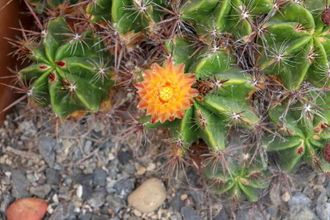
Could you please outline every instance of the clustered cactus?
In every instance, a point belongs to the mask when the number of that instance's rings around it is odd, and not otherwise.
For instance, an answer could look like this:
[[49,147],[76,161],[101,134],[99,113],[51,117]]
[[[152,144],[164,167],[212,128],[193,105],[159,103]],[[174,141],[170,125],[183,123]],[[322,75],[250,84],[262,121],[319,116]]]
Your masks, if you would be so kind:
[[[269,181],[268,156],[274,157],[282,169],[293,171],[303,161],[323,172],[330,172],[330,63],[330,10],[327,1],[320,0],[113,0],[93,0],[84,6],[88,24],[86,33],[76,34],[62,17],[50,21],[39,47],[31,49],[34,64],[20,71],[23,80],[31,82],[31,96],[42,105],[50,104],[57,115],[66,116],[78,110],[98,111],[102,102],[108,98],[111,85],[110,65],[114,56],[117,75],[128,71],[135,80],[139,102],[138,108],[146,111],[146,117],[141,117],[141,122],[146,128],[162,126],[168,128],[172,135],[171,147],[175,164],[189,157],[194,148],[203,148],[203,155],[198,155],[202,162],[200,167],[219,193],[226,193],[234,199],[245,197],[252,201],[257,201],[259,192],[267,187]],[[44,6],[37,9],[55,6],[65,1],[37,1]],[[71,1],[66,3],[84,5],[84,1]],[[144,73],[139,75],[139,68]]]
[[80,111],[85,111],[98,112],[103,102],[109,97],[112,84],[110,68],[109,66],[111,58],[103,49],[98,39],[92,32],[88,31],[80,33],[70,29],[70,28],[62,16],[49,22],[40,42],[35,48],[29,48],[31,51],[31,58],[35,63],[21,70],[19,73],[21,80],[29,84],[28,96],[34,101],[43,106],[51,105],[52,109],[58,116],[63,117],[69,116],[73,113]]

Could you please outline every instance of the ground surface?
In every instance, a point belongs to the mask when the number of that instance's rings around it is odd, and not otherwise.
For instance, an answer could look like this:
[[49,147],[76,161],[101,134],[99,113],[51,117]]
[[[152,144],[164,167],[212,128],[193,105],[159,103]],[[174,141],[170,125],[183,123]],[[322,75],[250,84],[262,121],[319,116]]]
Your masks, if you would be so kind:
[[[307,167],[303,167],[294,175],[290,178],[284,173],[274,171],[271,187],[265,191],[263,198],[257,203],[253,204],[246,202],[235,204],[224,199],[211,197],[210,190],[193,169],[179,172],[178,178],[168,181],[163,171],[164,162],[160,156],[164,147],[161,142],[154,140],[150,143],[142,141],[137,130],[114,131],[113,126],[107,119],[107,115],[99,116],[90,116],[78,122],[68,121],[64,123],[58,123],[54,117],[44,112],[37,112],[24,106],[17,108],[16,112],[8,116],[6,122],[0,128],[0,219],[5,219],[5,212],[7,205],[16,198],[32,196],[42,198],[50,203],[46,219],[53,220],[105,220],[112,219],[116,220],[157,219],[190,220],[211,219],[222,220],[235,218],[240,220],[295,219],[304,220],[311,219],[330,220],[330,178],[324,175],[318,175]],[[132,191],[150,177],[157,177],[164,182],[167,192],[167,198],[163,205],[153,213],[145,214],[128,207],[127,198]],[[152,133],[152,139],[158,136]]]

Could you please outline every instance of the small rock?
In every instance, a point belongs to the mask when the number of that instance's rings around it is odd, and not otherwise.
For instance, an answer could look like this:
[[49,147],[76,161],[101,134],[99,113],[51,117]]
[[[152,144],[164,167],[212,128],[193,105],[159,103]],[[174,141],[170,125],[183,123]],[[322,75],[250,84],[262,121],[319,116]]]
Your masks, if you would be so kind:
[[202,219],[193,208],[189,207],[183,207],[181,210],[181,215],[182,215],[184,220],[202,220]]
[[319,204],[323,204],[327,202],[328,198],[326,192],[322,192],[322,194],[321,192],[317,199],[317,203]]
[[76,195],[78,198],[82,198],[83,194],[83,186],[79,184],[78,183],[76,191]]
[[55,163],[55,153],[56,141],[55,139],[50,137],[44,136],[45,137],[41,137],[39,141],[39,151],[41,155],[44,159],[47,164],[51,167],[53,167]]
[[141,212],[135,209],[134,208],[133,213],[134,215],[138,217],[139,217],[143,214]]
[[129,178],[125,178],[127,179],[122,179],[116,182],[113,187],[114,189],[121,198],[126,198],[130,192],[132,192],[135,186],[135,179]]
[[59,184],[61,180],[61,176],[59,171],[51,168],[47,168],[46,171],[46,173],[47,183],[51,185],[57,185]]
[[95,209],[98,209],[105,203],[106,199],[106,190],[104,189],[105,190],[100,190],[93,193],[91,197],[87,202],[87,203]]
[[296,192],[288,202],[288,204],[291,210],[293,207],[294,206],[303,206],[307,207],[311,204],[311,200],[302,193],[301,192],[297,192],[297,194]]
[[147,168],[147,172],[148,170],[149,172],[155,170],[156,168],[156,164],[155,163],[151,163],[147,166],[146,170]]
[[46,198],[46,197],[51,190],[51,189],[50,185],[46,184],[44,185],[43,185],[32,187],[30,189],[31,194],[35,195],[40,198]]
[[1,213],[5,213],[5,211],[10,203],[12,202],[14,198],[8,193],[9,194],[5,193],[7,194],[3,194],[2,198],[0,197],[3,200],[0,203],[0,213],[3,212]]
[[92,214],[91,213],[88,213],[84,214],[80,214],[78,218],[80,220],[91,220],[92,218]]
[[133,159],[132,153],[128,151],[119,151],[117,157],[118,157],[118,161],[123,165],[128,163],[129,161]]
[[321,220],[330,220],[330,203],[323,203],[325,204],[320,204],[316,206],[316,212],[318,216],[320,219]]
[[106,215],[93,215],[92,218],[92,220],[109,220],[109,217]]
[[[290,200],[291,196],[289,192],[286,192],[282,194],[281,198],[284,202],[288,202]],[[281,203],[277,204],[277,205],[281,205],[279,204]]]
[[143,166],[138,166],[137,169],[136,174],[140,176],[146,173],[146,168]]
[[78,184],[80,184],[84,186],[88,186],[92,187],[93,185],[94,178],[93,174],[76,174],[78,175],[74,176],[74,182]]
[[225,210],[226,209],[222,209],[218,215],[214,217],[214,220],[229,220],[229,217]]
[[330,180],[326,187],[326,192],[328,197],[330,197]]
[[182,194],[180,197],[181,200],[183,201],[187,199],[188,197],[188,195],[186,194]]
[[12,191],[12,195],[16,198],[21,198],[29,196],[28,190],[29,184],[24,171],[16,169],[18,170],[12,170],[12,182],[13,186]]
[[170,202],[170,205],[174,210],[179,212],[181,209],[185,204],[183,200],[182,200],[180,195],[178,192],[172,199]]
[[108,195],[106,199],[107,203],[108,203],[108,207],[115,213],[117,214],[119,211],[125,207],[126,207],[126,202],[122,199],[116,196],[112,195]]
[[91,152],[92,148],[92,141],[88,140],[85,142],[84,149],[84,153],[87,154]]
[[300,208],[295,208],[290,211],[290,215],[288,219],[289,220],[318,220],[317,216],[312,211],[310,208],[306,207],[302,207]]
[[106,186],[107,179],[106,181],[107,176],[107,172],[104,170],[100,168],[97,168],[94,172],[93,176],[93,180],[94,186],[99,186],[103,187]]
[[166,198],[166,190],[163,183],[158,179],[154,178],[152,178],[147,180],[143,183],[133,192],[129,195],[128,200],[129,205],[144,213],[148,213],[152,212],[158,208],[162,205]]
[[72,219],[76,219],[74,210],[75,208],[73,204],[71,203],[66,203],[64,204],[59,204],[56,208],[54,212],[50,217],[49,220],[53,220],[66,219],[70,220]]

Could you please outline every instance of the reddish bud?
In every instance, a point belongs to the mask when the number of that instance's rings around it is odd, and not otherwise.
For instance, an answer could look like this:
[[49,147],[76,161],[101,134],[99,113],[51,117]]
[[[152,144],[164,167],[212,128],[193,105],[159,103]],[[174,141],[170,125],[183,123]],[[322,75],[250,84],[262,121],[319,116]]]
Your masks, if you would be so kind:
[[328,8],[324,10],[322,14],[322,17],[321,17],[324,24],[330,26],[330,8]]
[[326,144],[325,148],[323,150],[323,155],[325,160],[330,163],[330,143]]
[[61,68],[65,66],[65,62],[63,61],[57,61],[56,63],[60,68],[61,66]]

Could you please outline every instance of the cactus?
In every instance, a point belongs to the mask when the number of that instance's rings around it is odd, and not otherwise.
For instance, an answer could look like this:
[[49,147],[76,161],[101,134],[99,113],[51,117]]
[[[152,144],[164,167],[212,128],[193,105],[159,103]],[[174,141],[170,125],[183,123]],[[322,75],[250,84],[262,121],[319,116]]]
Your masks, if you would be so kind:
[[[223,153],[228,146],[228,140],[229,132],[231,127],[241,127],[247,129],[254,128],[259,122],[259,118],[253,111],[249,103],[249,98],[256,89],[250,76],[244,73],[237,67],[235,59],[229,50],[221,49],[214,51],[210,48],[205,47],[201,52],[197,53],[193,56],[190,56],[195,49],[192,43],[182,38],[177,38],[168,44],[169,51],[172,55],[173,62],[177,64],[178,66],[168,64],[161,68],[157,66],[145,71],[144,80],[142,83],[137,85],[139,94],[141,98],[139,106],[142,109],[146,109],[152,119],[151,122],[164,123],[171,128],[174,137],[176,137],[176,142],[183,151],[187,153],[194,142],[201,138],[208,145],[210,154],[216,156]],[[176,72],[185,70],[194,74],[196,81],[192,87],[192,83],[186,83],[184,79]],[[176,87],[177,81],[181,80],[183,86]],[[241,170],[236,169],[229,171],[235,173],[241,173]],[[174,79],[170,73],[175,73],[178,79]],[[187,91],[190,96],[179,94]],[[192,100],[197,90],[199,95]],[[192,75],[186,75],[190,80]]]
[[34,8],[37,13],[42,13],[46,10],[44,9],[52,9],[57,7],[61,5],[62,4],[72,4],[77,3],[78,0],[29,0],[29,2]]
[[[179,16],[173,37],[170,34],[165,46],[173,64],[178,65],[177,69],[194,74],[195,81],[194,85],[182,83],[198,91],[198,95],[192,99],[192,95],[186,100],[178,96],[180,91],[188,91],[188,88],[173,89],[170,96],[175,101],[167,103],[162,97],[163,87],[158,85],[167,85],[172,89],[173,78],[166,79],[172,69],[166,65],[162,68],[168,71],[161,71],[159,66],[145,71],[143,83],[137,85],[140,98],[139,108],[147,110],[147,114],[151,116],[151,123],[145,123],[145,126],[155,127],[163,125],[169,127],[177,145],[181,150],[180,156],[189,155],[189,151],[193,149],[193,144],[201,140],[208,146],[208,156],[204,158],[203,167],[206,177],[214,184],[217,193],[229,193],[232,198],[239,199],[245,196],[251,201],[256,201],[261,190],[267,187],[267,180],[264,162],[261,166],[260,159],[252,158],[244,163],[229,159],[229,155],[241,153],[244,143],[240,143],[240,147],[232,148],[231,139],[232,130],[242,130],[253,133],[262,121],[252,106],[252,97],[262,85],[255,82],[253,77],[240,68],[233,47],[233,42],[247,42],[254,31],[252,24],[257,17],[271,10],[272,6],[271,2],[266,0],[251,3],[250,1],[226,1],[210,0],[208,1],[183,1],[166,7],[172,8]],[[163,111],[172,111],[178,113],[171,117],[165,117]],[[184,109],[178,107],[178,102],[190,103],[190,108],[186,103]],[[249,144],[251,153],[256,145]],[[153,100],[159,100],[159,104],[155,105]],[[154,77],[163,73],[163,77]],[[158,23],[167,22],[162,20]],[[183,81],[182,77],[178,77]]]
[[86,9],[87,15],[88,13],[91,17],[91,21],[95,22],[106,21],[110,20],[111,18],[111,9],[112,1],[110,0],[95,0],[88,4],[88,5]]
[[285,2],[279,7],[272,11],[273,16],[260,27],[262,31],[259,41],[263,45],[260,58],[257,61],[258,68],[266,74],[276,76],[285,89],[279,93],[282,95],[280,103],[275,102],[269,114],[272,121],[275,125],[279,127],[279,134],[275,139],[270,137],[269,151],[278,151],[279,159],[281,165],[288,170],[293,170],[301,161],[305,161],[317,168],[321,168],[322,172],[329,172],[329,161],[325,160],[322,152],[325,148],[329,139],[329,97],[329,85],[330,80],[329,69],[329,27],[326,18],[329,12],[325,1],[318,0],[314,1],[308,0],[300,3],[292,1]]
[[62,17],[49,21],[45,35],[37,48],[30,48],[31,52],[31,58],[35,63],[23,69],[19,73],[22,81],[30,84],[29,97],[40,105],[45,106],[50,104],[54,112],[61,117],[65,117],[77,111],[88,111],[95,112],[99,110],[101,105],[109,96],[110,89],[112,85],[109,63],[111,62],[109,55],[102,51],[102,46],[92,32],[88,31],[83,33],[73,32]]
[[216,170],[208,169],[206,172],[206,176],[212,181],[219,193],[226,194],[234,201],[240,201],[245,195],[249,201],[254,202],[258,201],[260,192],[268,186],[269,182],[265,173],[264,168],[261,163],[256,162],[253,164],[244,163],[244,158],[240,163],[234,162],[229,163],[227,169],[220,169],[218,166]]
[[[279,161],[283,168],[290,171],[297,167],[300,162],[304,160],[314,167],[324,172],[329,172],[330,162],[327,151],[327,147],[330,139],[329,112],[324,110],[329,107],[329,95],[324,98],[324,94],[318,94],[315,92],[310,92],[305,95],[305,104],[299,103],[289,107],[290,109],[286,110],[287,106],[286,103],[273,108],[270,113],[270,116],[274,123],[279,127],[280,135],[271,140],[267,143],[269,152],[277,152],[279,159]],[[286,115],[283,114],[287,111]]]
[[328,32],[329,28],[321,19],[323,9],[326,9],[324,1],[317,0],[315,1],[304,1],[306,5],[297,3],[292,1],[282,5],[275,13],[273,17],[267,21],[264,25],[260,27],[264,32],[260,38],[264,45],[262,53],[258,62],[259,67],[267,74],[278,76],[286,88],[290,90],[296,90],[306,81],[312,83],[314,86],[321,87],[330,85],[329,76],[329,66],[328,62],[330,41]]
[[[128,70],[134,79],[142,79],[136,84],[139,101],[138,108],[147,112],[141,120],[145,127],[154,128],[160,126],[168,127],[175,142],[172,164],[177,164],[177,160],[188,158],[196,143],[206,143],[208,152],[203,157],[202,168],[206,177],[213,182],[217,192],[229,194],[233,199],[247,198],[256,202],[259,192],[267,186],[267,149],[270,156],[276,158],[282,168],[291,171],[304,161],[324,172],[330,172],[330,94],[330,43],[329,39],[330,13],[329,5],[323,0],[168,0],[93,0],[85,8],[92,24],[88,21],[88,29],[94,25],[104,39],[99,41],[90,30],[81,35],[71,34],[62,18],[50,21],[47,34],[39,48],[31,50],[35,64],[20,71],[22,79],[31,83],[30,96],[43,105],[51,104],[55,114],[66,116],[77,110],[97,111],[101,103],[107,98],[111,83],[108,67],[110,56],[101,50],[107,47],[116,58],[116,70]],[[142,77],[131,74],[129,67],[134,66],[144,69]],[[47,1],[49,8],[64,1]],[[90,92],[78,90],[88,86]],[[104,47],[100,42],[110,43]],[[87,73],[82,78],[81,72]],[[149,66],[154,60],[158,62]]]

